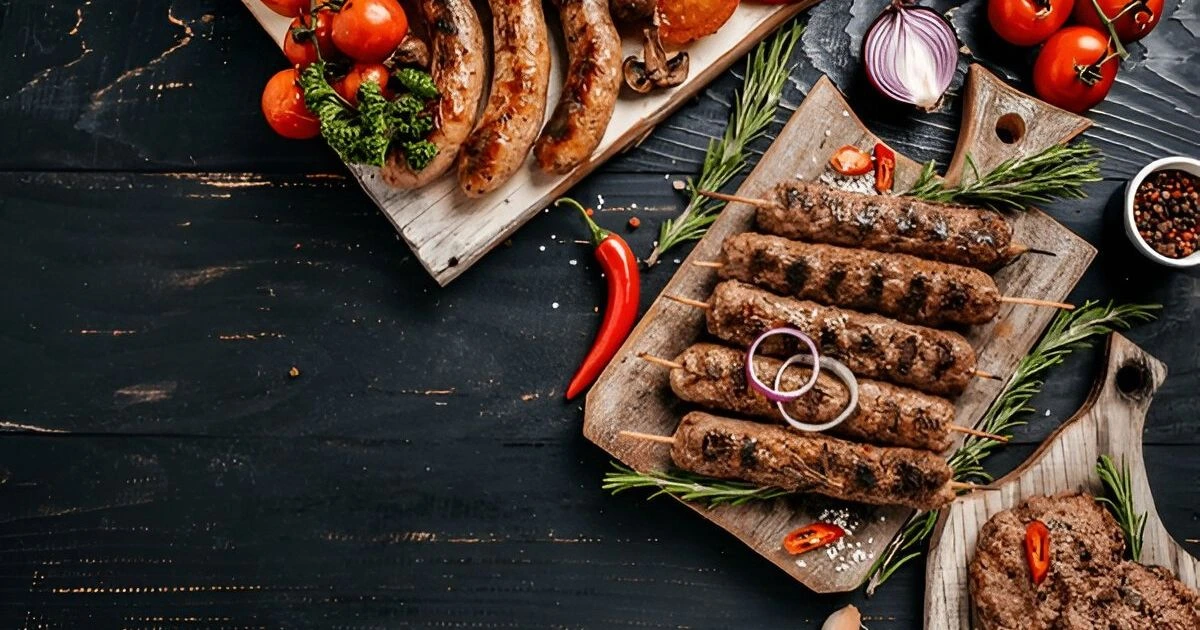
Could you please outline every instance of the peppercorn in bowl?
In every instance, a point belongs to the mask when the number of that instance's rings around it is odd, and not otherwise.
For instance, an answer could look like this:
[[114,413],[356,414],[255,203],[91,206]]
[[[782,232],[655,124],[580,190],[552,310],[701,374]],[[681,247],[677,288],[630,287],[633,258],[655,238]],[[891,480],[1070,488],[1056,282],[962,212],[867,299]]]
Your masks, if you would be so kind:
[[1142,169],[1128,184],[1125,196],[1125,229],[1133,245],[1146,257],[1162,265],[1175,268],[1193,267],[1200,264],[1200,226],[1196,225],[1200,217],[1200,161],[1182,157],[1171,157],[1154,161]]

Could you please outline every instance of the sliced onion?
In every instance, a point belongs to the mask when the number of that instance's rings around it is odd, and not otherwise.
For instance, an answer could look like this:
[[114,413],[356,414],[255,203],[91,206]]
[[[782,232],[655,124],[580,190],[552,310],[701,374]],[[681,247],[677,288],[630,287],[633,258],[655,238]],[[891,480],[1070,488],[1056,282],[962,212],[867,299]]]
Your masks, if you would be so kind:
[[750,346],[746,356],[745,369],[748,383],[757,391],[773,402],[777,403],[794,401],[807,392],[816,384],[820,368],[813,370],[808,382],[796,390],[786,391],[779,391],[780,382],[777,376],[774,388],[767,386],[754,374],[753,363],[756,352],[763,341],[772,336],[779,334],[790,335],[802,341],[810,349],[810,355],[799,356],[810,356],[815,359],[819,357],[817,347],[811,338],[800,331],[792,328],[781,327],[769,330],[760,335]]
[[881,93],[896,100],[931,110],[938,106],[956,71],[959,49],[957,38],[951,25],[937,12],[929,8],[908,4],[908,0],[893,0],[869,28],[864,41],[864,65],[869,79]]
[[[847,406],[837,417],[830,421],[822,424],[812,424],[799,421],[789,415],[786,410],[783,402],[776,402],[778,409],[782,416],[789,425],[802,431],[814,432],[825,431],[842,423],[857,409],[858,401],[858,390],[857,379],[843,363],[829,357],[822,356],[818,358],[819,368],[812,369],[812,373],[816,375],[821,367],[836,375],[847,387],[849,394],[849,398]],[[782,381],[783,375],[787,368],[796,363],[812,366],[814,363],[810,355],[797,354],[787,359],[781,367],[775,378],[775,386],[777,390]]]

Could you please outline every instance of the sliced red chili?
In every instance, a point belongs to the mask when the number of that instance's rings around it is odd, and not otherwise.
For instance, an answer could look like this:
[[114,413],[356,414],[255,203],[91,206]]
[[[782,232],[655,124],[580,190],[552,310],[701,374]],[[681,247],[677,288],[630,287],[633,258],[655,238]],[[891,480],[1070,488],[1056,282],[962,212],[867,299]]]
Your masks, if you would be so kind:
[[882,193],[886,193],[891,191],[893,186],[896,161],[895,153],[888,147],[882,143],[877,143],[874,148],[875,168],[875,182],[874,187],[877,192]]
[[1050,563],[1050,533],[1048,528],[1042,521],[1034,520],[1027,525],[1025,537],[1025,553],[1032,580],[1036,585],[1040,585],[1048,574]]
[[788,534],[783,541],[783,547],[789,554],[798,555],[827,545],[845,536],[845,530],[836,524],[824,522],[816,522],[797,529]]
[[829,160],[830,166],[838,173],[848,176],[857,176],[866,174],[872,170],[871,156],[865,151],[852,145],[847,145],[838,149]]

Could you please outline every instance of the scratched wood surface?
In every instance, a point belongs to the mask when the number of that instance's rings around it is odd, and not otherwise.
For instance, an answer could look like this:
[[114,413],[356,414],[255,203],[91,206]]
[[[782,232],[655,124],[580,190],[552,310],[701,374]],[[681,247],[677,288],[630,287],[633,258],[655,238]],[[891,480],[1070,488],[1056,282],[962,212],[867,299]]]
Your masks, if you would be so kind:
[[[539,214],[476,269],[439,290],[341,165],[316,143],[292,143],[273,137],[256,109],[260,87],[278,67],[278,53],[240,3],[212,0],[60,0],[54,3],[0,0],[0,141],[0,358],[0,627],[92,628],[493,627],[817,627],[826,614],[849,602],[865,610],[871,630],[909,629],[922,624],[923,564],[905,566],[877,595],[818,595],[789,579],[725,532],[667,502],[608,496],[597,488],[609,458],[579,434],[582,411],[558,398],[594,333],[604,290],[576,219],[568,213]],[[1044,209],[1101,250],[1072,297],[1165,302],[1164,317],[1128,335],[1171,370],[1148,413],[1144,442],[1149,482],[1166,529],[1179,541],[1200,537],[1197,384],[1196,277],[1150,268],[1125,244],[1116,212],[1122,181],[1155,156],[1200,153],[1193,115],[1200,110],[1196,4],[1170,0],[1165,21],[1135,52],[1085,136],[1106,152],[1105,181],[1089,188],[1090,199]],[[721,130],[741,74],[739,62],[635,149],[612,160],[572,190],[643,254],[651,247],[657,223],[682,208],[670,181],[697,173],[707,138]],[[860,34],[884,0],[860,0],[815,6],[772,136],[822,72],[834,79],[871,130],[912,158],[948,163],[962,102],[929,117],[890,108],[872,94],[859,73]],[[1053,372],[1030,423],[989,465],[998,474],[1021,462],[1086,396],[1099,350],[1081,351]],[[964,40],[990,68],[1028,89],[1026,57],[994,40],[979,20],[982,1],[971,0],[950,16]],[[670,254],[664,266],[643,275],[647,307],[675,269]],[[641,230],[624,231],[631,215],[643,220]]]
[[[672,466],[669,446],[620,437],[621,430],[670,436],[688,407],[672,395],[668,370],[638,358],[643,354],[672,359],[698,340],[706,337],[703,311],[660,297],[650,308],[587,397],[583,434],[635,471],[666,470]],[[855,562],[851,551],[833,557],[815,553],[799,559],[785,552],[780,542],[787,533],[816,520],[831,506],[829,501],[790,497],[770,502],[712,508],[689,504],[694,510],[725,529],[806,586],[818,592],[848,592],[864,582],[874,558],[900,530],[911,509],[849,504],[857,524],[845,542],[862,553]],[[870,148],[880,141],[867,130],[829,79],[818,80],[753,172],[742,182],[738,195],[764,199],[778,182],[795,178],[812,181],[827,171],[826,157],[843,144]],[[1086,127],[1088,121],[1018,94],[997,100],[997,79],[976,65],[969,72],[962,136],[956,156],[970,152],[984,165],[1031,153],[1074,137]],[[1065,300],[1094,257],[1095,248],[1047,215],[1034,209],[1010,216],[1016,242],[1037,249],[1055,252],[1055,256],[1024,256],[994,274],[999,293],[1055,301]],[[1050,309],[1006,304],[992,322],[965,330],[981,370],[1007,377],[1056,314]],[[718,259],[725,238],[754,229],[754,209],[746,204],[730,204],[663,290],[663,294],[706,301],[719,280],[716,271],[688,263]],[[994,380],[975,379],[955,401],[956,424],[975,427],[1003,384]],[[895,177],[896,190],[909,189],[923,166],[898,153]],[[999,141],[996,129],[1015,119],[1026,132]]]
[[1117,333],[1109,336],[1106,355],[1091,393],[1076,414],[1065,422],[1026,462],[993,484],[998,491],[970,495],[943,512],[931,538],[929,559],[926,572],[925,628],[933,630],[969,630],[973,624],[967,565],[974,556],[980,528],[996,513],[1012,508],[1034,496],[1046,496],[1082,490],[1101,497],[1106,493],[1094,469],[1099,456],[1107,455],[1120,465],[1128,465],[1135,511],[1146,514],[1140,563],[1166,567],[1191,589],[1200,588],[1200,561],[1170,535],[1159,516],[1146,472],[1142,440],[1146,414],[1156,392],[1168,375],[1166,365]]

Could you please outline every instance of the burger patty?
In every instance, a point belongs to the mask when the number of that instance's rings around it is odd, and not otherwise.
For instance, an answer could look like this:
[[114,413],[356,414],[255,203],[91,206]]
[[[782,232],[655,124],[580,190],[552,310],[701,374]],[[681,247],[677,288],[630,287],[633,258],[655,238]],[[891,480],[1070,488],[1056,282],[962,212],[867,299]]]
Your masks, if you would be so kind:
[[[1035,497],[1010,510],[997,513],[981,528],[974,557],[969,568],[970,590],[980,629],[1126,629],[1143,628],[1191,630],[1200,627],[1200,598],[1163,567],[1151,567],[1123,560],[1125,545],[1122,531],[1108,511],[1085,492],[1047,497]],[[1023,549],[1027,524],[1035,520],[1040,520],[1049,528],[1051,560],[1048,574],[1040,586],[1033,583]]]

